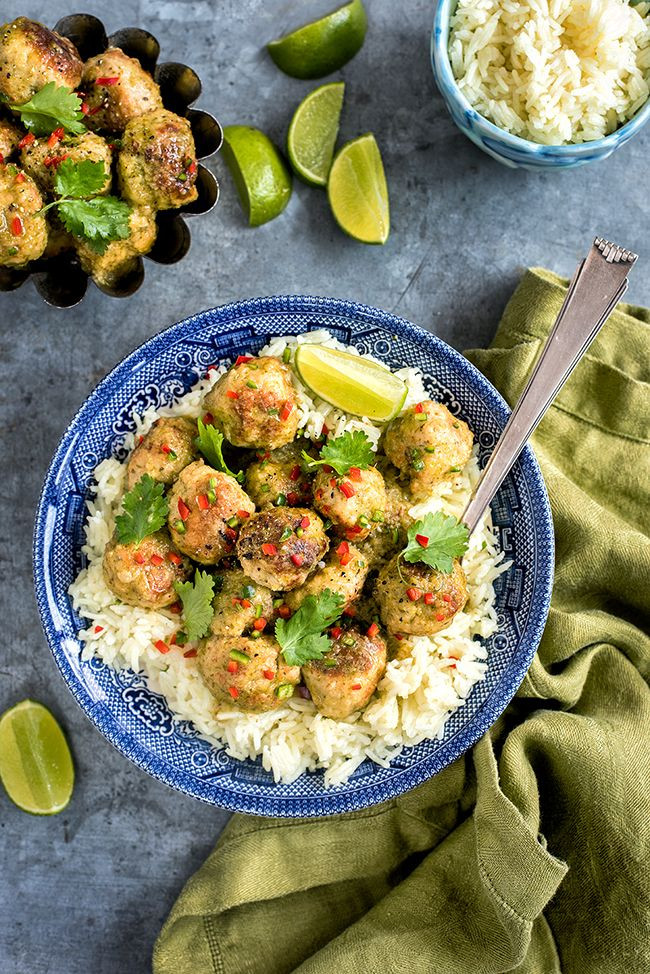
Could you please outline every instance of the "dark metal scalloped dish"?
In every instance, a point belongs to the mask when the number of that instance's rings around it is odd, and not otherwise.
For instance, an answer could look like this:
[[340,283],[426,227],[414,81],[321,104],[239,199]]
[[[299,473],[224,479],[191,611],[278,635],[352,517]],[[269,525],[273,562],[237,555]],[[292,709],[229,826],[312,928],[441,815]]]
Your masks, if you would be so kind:
[[[208,112],[191,107],[201,93],[201,81],[191,67],[175,62],[157,63],[161,47],[153,35],[141,28],[123,28],[108,36],[101,21],[90,14],[73,14],[58,21],[54,29],[74,43],[84,61],[112,46],[121,48],[126,54],[139,60],[143,68],[151,73],[160,87],[164,107],[186,118],[191,126],[198,160],[203,160],[217,153],[224,139],[220,123]],[[81,268],[76,254],[70,251],[49,259],[35,261],[22,268],[0,268],[0,291],[16,290],[31,276],[37,290],[46,303],[59,308],[68,308],[80,303],[86,293],[89,277]],[[159,211],[156,218],[158,232],[154,246],[146,256],[158,264],[172,264],[181,260],[190,249],[191,235],[184,217],[204,214],[213,209],[219,198],[219,185],[214,175],[204,165],[199,165],[196,183],[199,198],[176,210]],[[111,289],[100,288],[111,297],[128,297],[138,290],[144,279],[145,271],[143,259],[138,257],[137,265]]]

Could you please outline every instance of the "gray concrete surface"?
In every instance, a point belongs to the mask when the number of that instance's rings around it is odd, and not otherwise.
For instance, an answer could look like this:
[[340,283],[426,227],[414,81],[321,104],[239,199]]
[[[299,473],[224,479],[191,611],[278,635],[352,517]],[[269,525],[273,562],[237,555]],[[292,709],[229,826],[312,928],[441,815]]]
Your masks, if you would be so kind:
[[[5,529],[0,551],[3,633],[0,655],[0,710],[27,696],[42,700],[55,712],[69,735],[77,770],[77,784],[71,806],[60,816],[41,820],[19,812],[0,794],[0,974],[141,974],[149,969],[152,943],[182,884],[207,854],[228,817],[153,782],[111,748],[80,712],[56,672],[41,631],[32,594],[30,554],[33,514],[43,474],[60,435],[82,399],[118,360],[147,337],[189,313],[227,301],[276,292],[303,292],[357,299],[399,312],[460,348],[488,343],[522,266],[539,263],[569,274],[596,231],[647,255],[647,134],[604,163],[569,173],[545,175],[509,171],[484,156],[457,132],[433,86],[428,59],[428,37],[433,5],[427,0],[367,0],[370,26],[365,48],[342,73],[348,85],[341,137],[374,130],[382,149],[391,193],[392,234],[385,248],[364,248],[337,231],[322,193],[299,184],[286,214],[258,230],[247,230],[222,161],[211,161],[222,182],[222,201],[213,213],[192,223],[193,248],[184,262],[169,268],[148,264],[145,286],[126,303],[109,299],[92,288],[79,308],[63,313],[42,305],[30,283],[12,295],[0,294],[2,471],[1,492]],[[311,86],[278,73],[262,49],[263,42],[328,7],[328,0],[140,0],[87,1],[79,6],[104,18],[109,30],[137,23],[160,39],[164,57],[195,66],[205,85],[200,103],[225,123],[256,124],[282,143],[292,110]],[[52,24],[72,8],[62,0],[2,0],[0,20],[25,14]],[[630,300],[650,304],[650,277],[640,268],[633,274]]]

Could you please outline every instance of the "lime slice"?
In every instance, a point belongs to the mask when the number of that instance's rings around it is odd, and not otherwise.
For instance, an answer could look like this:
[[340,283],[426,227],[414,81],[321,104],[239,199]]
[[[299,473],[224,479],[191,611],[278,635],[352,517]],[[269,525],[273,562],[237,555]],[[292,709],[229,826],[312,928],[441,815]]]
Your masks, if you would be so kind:
[[314,79],[323,77],[339,69],[359,51],[365,38],[367,27],[367,19],[362,0],[352,0],[323,17],[271,42],[267,46],[270,55],[278,67],[288,75],[302,79]]
[[345,86],[343,82],[334,82],[322,86],[309,93],[296,109],[289,127],[287,139],[287,149],[290,161],[296,173],[308,183],[325,187],[332,162],[342,106]]
[[383,365],[347,352],[314,344],[301,344],[296,351],[295,363],[300,379],[317,396],[347,413],[366,417],[374,421],[385,422],[397,415],[403,406],[408,390],[404,381]]
[[292,191],[292,179],[291,174],[276,147],[264,133],[257,129],[244,126],[234,125],[224,128],[223,155],[233,177],[241,203],[250,226],[259,226],[277,217],[287,207]]
[[344,231],[361,242],[373,244],[384,244],[389,236],[390,221],[388,191],[381,156],[373,134],[366,134],[344,145],[334,158],[328,181],[328,195],[331,208],[335,218]]
[[0,718],[0,778],[11,800],[21,809],[32,814],[49,815],[56,814],[66,807],[71,797],[74,781],[74,771],[70,752],[65,736],[53,715],[42,705],[27,698],[5,712]]

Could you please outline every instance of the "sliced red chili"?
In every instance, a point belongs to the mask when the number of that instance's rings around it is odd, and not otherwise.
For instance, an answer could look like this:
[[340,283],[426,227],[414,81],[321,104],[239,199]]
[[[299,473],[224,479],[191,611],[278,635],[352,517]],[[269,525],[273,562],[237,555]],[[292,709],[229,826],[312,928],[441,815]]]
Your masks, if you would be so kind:
[[267,624],[267,620],[263,617],[258,618],[260,619],[255,619],[253,623],[253,627],[256,631],[261,632],[263,631]]
[[339,562],[342,567],[347,566],[352,559],[352,555],[349,553],[339,556]]
[[227,526],[225,529],[225,534],[227,538],[231,541],[237,540],[237,531],[231,527]]
[[11,232],[13,236],[19,236],[23,234],[23,224],[21,219],[19,216],[15,216],[11,222]]
[[194,174],[197,170],[197,164],[195,161],[191,161],[189,165],[187,167],[187,172],[191,174]]
[[239,398],[239,394],[236,392],[232,390],[227,390],[226,395],[229,398],[233,400],[237,400]]
[[414,587],[410,587],[406,589],[406,594],[410,601],[414,602],[420,599],[422,594],[419,589]]
[[236,367],[252,360],[252,356],[239,355],[234,363]]
[[237,688],[233,686],[229,687],[229,693],[230,695],[233,699],[237,699],[239,695],[239,692]]
[[244,598],[240,600],[243,608],[248,609],[252,607],[252,602],[248,599]]
[[269,669],[266,669],[261,672],[263,672],[263,676],[268,680],[273,680],[275,676],[275,672]]
[[394,638],[398,641],[402,641],[404,637],[401,633],[394,633]]
[[370,626],[367,631],[367,636],[372,639],[376,636],[379,631],[379,627],[377,623],[373,622]]
[[167,556],[168,560],[172,563],[178,566],[182,564],[182,558],[177,554],[173,552],[169,552]]
[[304,556],[300,553],[296,553],[291,555],[291,560],[296,567],[301,567],[304,562]]
[[362,686],[360,683],[355,683],[357,684],[353,684],[351,687],[352,690],[360,690]]
[[212,413],[208,412],[203,416],[203,421],[204,425],[213,425],[214,423],[214,418]]
[[286,421],[291,413],[293,409],[293,403],[285,402],[280,410],[279,417],[281,421]]
[[182,520],[184,521],[188,518],[190,513],[190,509],[180,497],[177,504],[178,512]]
[[340,637],[342,632],[342,627],[335,626],[330,629],[330,634],[332,638],[336,640]]
[[83,101],[81,104],[81,112],[86,116],[89,112],[89,107],[87,103],[88,102]]
[[97,633],[99,633],[103,631],[104,627],[100,626],[101,625],[96,625],[94,628],[94,632]]
[[200,510],[204,511],[210,509],[210,503],[207,494],[201,494],[197,496],[197,503]]
[[24,182],[26,178],[24,173],[22,172],[18,172],[15,178],[15,182],[20,184]]
[[286,496],[289,506],[296,506],[299,502],[300,499],[298,494],[293,491],[289,491]]
[[136,552],[134,556],[134,560],[136,563],[141,565],[145,563],[145,559],[141,552]]
[[176,602],[169,606],[169,610],[174,614],[181,614],[182,610],[182,606],[180,602]]
[[346,499],[350,499],[356,492],[353,486],[348,481],[343,481],[339,486],[339,490],[343,493]]
[[154,643],[155,648],[162,654],[167,654],[170,650],[170,646],[164,641],[161,638]]
[[347,528],[346,534],[350,537],[354,537],[362,532],[362,527],[359,525],[355,525]]
[[361,472],[360,468],[356,467],[350,467],[348,474],[350,478],[356,482],[361,481]]
[[118,83],[120,79],[119,76],[112,76],[110,77],[101,77],[96,79],[95,83],[102,86],[112,86]]
[[348,606],[343,610],[343,614],[349,617],[354,618],[356,615],[356,608],[352,605]]
[[336,552],[339,556],[344,555],[349,553],[349,545],[347,541],[342,541],[336,549]]
[[294,482],[299,481],[301,474],[301,467],[297,464],[292,467],[290,474],[290,480]]
[[300,527],[303,529],[307,529],[310,525],[310,521],[309,517],[305,515],[306,516],[303,516],[300,523]]
[[425,604],[430,605],[434,603],[435,599],[434,593],[430,592],[428,592],[424,594],[424,600]]
[[445,613],[441,612],[438,612],[435,617],[438,622],[441,622],[445,620]]
[[290,618],[291,614],[291,609],[286,605],[281,605],[278,609],[278,614],[282,619],[286,619]]
[[191,658],[195,658],[197,655],[197,649],[190,649],[183,654],[184,658],[188,659]]
[[162,564],[164,560],[159,554],[153,554],[151,557],[151,563],[156,567]]
[[452,601],[451,596],[447,594],[443,594],[441,597],[444,602],[449,603]]
[[239,665],[236,660],[229,660],[227,667],[228,672],[233,674],[238,671]]
[[262,553],[268,556],[273,556],[277,554],[277,548],[275,544],[269,543],[264,543],[261,547]]
[[161,446],[161,450],[164,454],[168,455],[173,452],[171,448],[168,444],[164,444]]
[[35,142],[35,137],[33,133],[29,132],[20,140],[18,144],[18,148],[21,149],[27,147]]
[[49,137],[47,141],[47,146],[51,148],[59,142],[64,136],[64,131],[63,127],[59,127],[52,132]]
[[322,436],[326,437],[328,436],[330,431],[328,427],[324,422],[323,424],[321,434]]
[[237,511],[237,515],[241,520],[246,519],[250,517],[250,512],[247,511],[243,509],[241,509]]
[[424,411],[423,403],[419,403],[415,405],[414,410],[415,413],[420,414]]
[[416,534],[415,539],[419,545],[425,548],[429,545],[429,537],[421,534]]

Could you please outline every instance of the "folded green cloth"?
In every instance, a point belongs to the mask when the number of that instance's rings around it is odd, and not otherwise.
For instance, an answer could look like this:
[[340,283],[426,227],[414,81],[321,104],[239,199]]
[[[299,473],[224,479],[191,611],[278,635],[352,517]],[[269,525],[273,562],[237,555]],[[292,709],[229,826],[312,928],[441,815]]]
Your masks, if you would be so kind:
[[[408,795],[363,812],[329,819],[291,821],[234,816],[205,864],[187,883],[163,928],[154,951],[154,974],[494,974],[513,970],[520,974],[646,974],[650,969],[650,825],[649,764],[650,692],[646,683],[650,653],[650,546],[646,535],[650,505],[650,310],[620,305],[539,428],[534,441],[551,499],[556,532],[556,575],[552,606],[541,647],[513,703],[488,735],[466,756]],[[492,348],[468,355],[513,404],[560,307],[567,283],[545,271],[528,271],[506,309]]]

